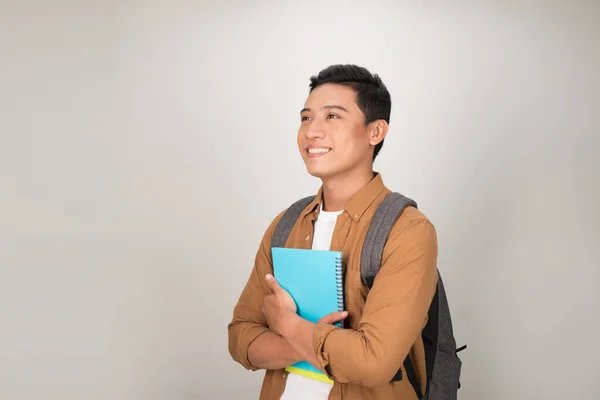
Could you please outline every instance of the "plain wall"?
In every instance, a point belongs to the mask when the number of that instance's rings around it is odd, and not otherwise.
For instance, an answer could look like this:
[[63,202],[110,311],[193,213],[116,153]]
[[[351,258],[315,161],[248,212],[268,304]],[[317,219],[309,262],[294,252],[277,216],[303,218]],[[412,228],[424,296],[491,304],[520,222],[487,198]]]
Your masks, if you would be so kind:
[[600,231],[600,2],[566,1],[442,1],[216,2],[1,2],[0,16],[0,398],[10,400],[72,400],[256,399],[263,372],[248,372],[230,359],[227,350],[227,327],[234,304],[250,272],[261,236],[273,217],[297,198],[317,192],[320,182],[307,174],[294,142],[310,76],[331,63],[357,63],[379,73],[393,95],[391,129],[375,166],[389,188],[414,198],[437,228],[440,247],[439,263],[449,295],[458,343],[470,346],[461,355],[464,362],[460,400],[599,399]]

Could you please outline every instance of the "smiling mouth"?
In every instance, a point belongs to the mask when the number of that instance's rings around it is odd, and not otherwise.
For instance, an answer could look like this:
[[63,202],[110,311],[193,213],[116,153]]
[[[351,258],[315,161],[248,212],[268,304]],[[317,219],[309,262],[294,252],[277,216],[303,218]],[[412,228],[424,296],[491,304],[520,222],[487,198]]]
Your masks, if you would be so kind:
[[317,155],[324,154],[328,153],[331,149],[329,148],[310,148],[306,150],[309,155]]

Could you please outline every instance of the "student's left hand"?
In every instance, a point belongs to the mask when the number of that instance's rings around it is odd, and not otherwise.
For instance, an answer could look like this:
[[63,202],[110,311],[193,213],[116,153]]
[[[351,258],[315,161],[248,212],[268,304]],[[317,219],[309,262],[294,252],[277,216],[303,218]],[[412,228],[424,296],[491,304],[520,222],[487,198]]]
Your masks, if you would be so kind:
[[279,335],[282,335],[282,332],[293,317],[296,316],[297,307],[291,295],[279,285],[277,281],[272,275],[268,274],[265,279],[271,290],[273,292],[265,297],[263,302],[262,311],[267,320],[268,325],[270,330]]

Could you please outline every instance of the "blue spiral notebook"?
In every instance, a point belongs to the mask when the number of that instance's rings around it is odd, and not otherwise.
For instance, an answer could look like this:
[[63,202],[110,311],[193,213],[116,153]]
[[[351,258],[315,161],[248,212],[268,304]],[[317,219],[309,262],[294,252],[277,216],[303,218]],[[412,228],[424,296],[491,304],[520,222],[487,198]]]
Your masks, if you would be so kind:
[[[306,320],[316,323],[324,316],[333,312],[344,310],[344,303],[342,273],[342,253],[337,251],[313,250],[273,247],[272,252],[274,275],[281,287],[290,293],[297,306],[297,313]],[[309,363],[302,361],[286,368],[287,371],[322,381],[332,383],[328,377]],[[343,327],[343,321],[334,324],[339,327]]]

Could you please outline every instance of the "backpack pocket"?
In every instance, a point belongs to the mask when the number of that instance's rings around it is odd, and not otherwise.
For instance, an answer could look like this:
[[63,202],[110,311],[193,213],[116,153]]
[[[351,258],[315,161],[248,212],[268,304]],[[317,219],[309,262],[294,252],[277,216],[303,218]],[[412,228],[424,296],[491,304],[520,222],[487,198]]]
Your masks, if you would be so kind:
[[456,400],[462,366],[462,362],[456,353],[455,349],[443,343],[439,343],[434,363],[431,380],[429,388],[428,399],[435,400]]

